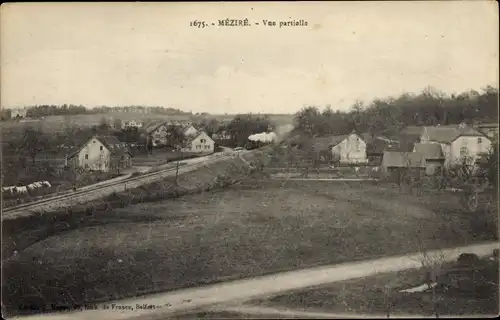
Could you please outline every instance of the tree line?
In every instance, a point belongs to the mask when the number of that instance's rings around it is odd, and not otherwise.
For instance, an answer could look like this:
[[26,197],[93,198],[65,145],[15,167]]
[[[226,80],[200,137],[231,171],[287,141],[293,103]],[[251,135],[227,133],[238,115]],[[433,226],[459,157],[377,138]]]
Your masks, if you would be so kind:
[[405,93],[395,98],[376,99],[366,105],[360,101],[356,101],[348,111],[333,111],[329,105],[322,111],[316,106],[306,106],[295,115],[295,131],[310,136],[321,136],[331,134],[337,135],[350,133],[353,129],[359,132],[368,132],[372,134],[383,134],[390,135],[409,125],[421,126],[428,125],[445,125],[465,122],[470,124],[476,122],[498,122],[498,89],[488,85],[480,91],[472,90],[457,94],[448,95],[432,87],[428,87],[418,94]]
[[[25,116],[33,118],[38,118],[47,116],[64,115],[98,114],[102,113],[119,112],[144,112],[148,111],[152,114],[177,115],[192,115],[192,112],[186,112],[179,109],[161,107],[157,106],[150,107],[148,106],[131,106],[115,107],[101,106],[93,108],[88,108],[82,105],[65,104],[61,105],[42,105],[26,106],[27,115]],[[10,112],[7,108],[4,116],[2,112],[2,121],[10,118]]]

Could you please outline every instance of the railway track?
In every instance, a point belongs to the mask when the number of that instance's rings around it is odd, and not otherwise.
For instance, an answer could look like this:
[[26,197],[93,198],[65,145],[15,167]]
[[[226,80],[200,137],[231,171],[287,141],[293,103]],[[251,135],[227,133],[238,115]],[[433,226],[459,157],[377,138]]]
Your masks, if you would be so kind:
[[[130,178],[101,185],[56,196],[8,208],[2,209],[2,221],[14,219],[25,216],[29,216],[35,214],[45,211],[49,211],[64,207],[87,202],[101,198],[112,194],[116,192],[126,191],[128,189],[136,188],[142,185],[160,180],[165,177],[172,175],[176,170],[175,166],[153,172]],[[223,155],[217,155],[204,158],[206,159],[196,158],[191,161],[195,163],[188,163],[179,168],[179,174],[191,171],[203,166],[231,158],[236,156],[235,154]]]

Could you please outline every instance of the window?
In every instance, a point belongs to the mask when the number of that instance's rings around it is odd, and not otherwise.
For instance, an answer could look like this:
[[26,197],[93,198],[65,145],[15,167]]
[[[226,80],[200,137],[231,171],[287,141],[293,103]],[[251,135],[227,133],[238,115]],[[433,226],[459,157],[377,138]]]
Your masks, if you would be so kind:
[[100,146],[100,150],[102,151],[103,150],[103,146]]
[[85,154],[85,159],[88,159],[88,154]]
[[480,136],[477,140],[478,144],[481,144],[482,143],[482,139]]
[[207,141],[204,139],[199,140],[202,142],[200,143],[205,143]]

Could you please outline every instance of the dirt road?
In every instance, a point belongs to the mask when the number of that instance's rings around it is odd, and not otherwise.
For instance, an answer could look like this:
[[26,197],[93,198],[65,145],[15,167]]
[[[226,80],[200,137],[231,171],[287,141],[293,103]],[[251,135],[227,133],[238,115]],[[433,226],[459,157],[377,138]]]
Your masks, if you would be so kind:
[[[27,319],[51,319],[55,320],[72,319],[163,319],[181,313],[225,303],[239,303],[256,298],[266,298],[283,292],[373,275],[382,272],[392,272],[420,267],[421,252],[408,255],[319,267],[298,270],[201,287],[180,290],[138,298],[115,301],[99,305],[97,310],[89,310],[25,317]],[[500,248],[497,241],[463,247],[432,251],[428,252],[429,257],[438,256],[450,261],[456,260],[460,253],[474,253],[481,257],[490,255],[494,249]]]

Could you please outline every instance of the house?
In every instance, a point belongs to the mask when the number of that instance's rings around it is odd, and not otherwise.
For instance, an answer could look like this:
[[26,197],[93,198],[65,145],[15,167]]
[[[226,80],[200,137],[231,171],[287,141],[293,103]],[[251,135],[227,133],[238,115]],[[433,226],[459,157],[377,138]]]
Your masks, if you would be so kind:
[[331,146],[332,155],[340,159],[340,163],[348,164],[355,163],[367,163],[366,143],[360,135],[354,131],[347,135],[333,136],[332,135],[330,147]]
[[187,125],[183,126],[182,132],[184,136],[189,137],[193,137],[197,135],[198,134],[198,130],[191,124],[185,124]]
[[425,173],[428,175],[433,175],[443,168],[445,159],[440,144],[415,143],[413,152],[418,153],[423,155],[425,162],[426,169]]
[[396,140],[380,136],[373,137],[368,134],[362,134],[367,146],[366,147],[366,151],[368,162],[377,166],[381,164],[382,159],[384,151],[399,151],[400,146],[400,142]]
[[146,134],[150,137],[152,144],[153,147],[166,146],[168,141],[168,137],[170,136],[171,132],[169,129],[168,124],[165,122],[154,122],[156,123],[152,123],[145,127]]
[[498,123],[485,123],[481,124],[478,124],[474,126],[481,132],[491,139],[497,139],[499,134]]
[[118,172],[123,169],[129,168],[132,164],[131,159],[132,156],[128,148],[115,137],[113,136],[100,136],[96,135],[91,138],[67,158],[68,165],[74,169],[79,168],[90,171],[113,172]]
[[488,152],[492,144],[491,140],[483,133],[463,123],[458,125],[451,125],[431,127],[425,127],[422,135],[420,139],[421,143],[431,143],[440,144],[445,159],[444,164],[445,168],[448,168],[452,165],[463,161],[469,159],[474,162],[477,161],[480,154]]
[[215,143],[204,131],[200,131],[194,136],[187,137],[187,139],[183,145],[182,152],[193,153],[214,153]]
[[381,171],[384,175],[392,180],[398,180],[401,173],[405,172],[414,175],[419,176],[425,173],[425,160],[423,155],[419,153],[415,152],[386,151],[384,152],[381,165]]
[[135,128],[139,129],[143,127],[143,123],[140,121],[132,120],[128,120],[130,121],[122,121],[121,127],[122,129]]
[[315,160],[328,160],[322,158],[330,157],[338,161],[342,164],[367,163],[366,148],[366,144],[364,140],[360,135],[353,131],[351,134],[333,136],[335,135],[331,135],[311,138],[293,137],[288,142],[293,146],[297,146],[301,149],[308,150],[310,161]]
[[231,136],[232,137],[229,131],[227,130],[221,130],[221,131],[212,135],[212,139],[216,140],[225,141],[231,140]]
[[27,116],[27,111],[29,111],[25,108],[14,108],[12,109],[11,110],[11,119],[24,118],[28,117]]

